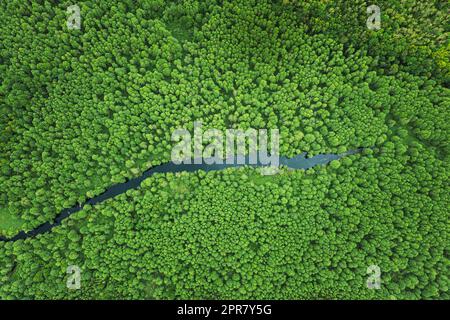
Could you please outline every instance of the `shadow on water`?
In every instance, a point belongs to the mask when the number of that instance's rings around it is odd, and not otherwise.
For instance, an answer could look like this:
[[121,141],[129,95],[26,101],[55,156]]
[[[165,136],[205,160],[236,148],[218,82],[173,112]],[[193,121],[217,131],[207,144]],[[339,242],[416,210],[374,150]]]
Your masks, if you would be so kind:
[[[21,231],[16,235],[11,238],[6,238],[0,237],[0,241],[7,241],[7,242],[30,238],[48,232],[53,228],[60,225],[64,219],[81,210],[86,204],[93,205],[100,203],[108,199],[112,198],[129,190],[138,188],[142,181],[156,173],[194,172],[201,170],[206,172],[222,170],[228,168],[245,166],[256,167],[262,167],[267,165],[260,163],[259,158],[255,164],[251,164],[248,155],[243,162],[231,161],[224,161],[224,164],[176,164],[170,162],[156,166],[144,172],[141,176],[129,180],[123,183],[117,184],[112,186],[103,193],[95,197],[88,200],[83,205],[77,205],[71,208],[65,209],[56,217],[53,223],[47,222],[28,232]],[[362,151],[363,147],[341,154],[321,154],[308,158],[306,153],[301,154],[292,158],[280,157],[280,165],[293,169],[308,169],[318,165],[323,165],[348,155],[355,154]]]

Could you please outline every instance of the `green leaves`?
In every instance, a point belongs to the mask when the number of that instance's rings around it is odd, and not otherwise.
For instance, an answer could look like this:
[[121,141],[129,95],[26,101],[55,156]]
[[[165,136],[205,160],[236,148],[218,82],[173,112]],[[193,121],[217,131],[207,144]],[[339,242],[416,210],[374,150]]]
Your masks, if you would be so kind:
[[[365,146],[364,157],[349,156],[320,168],[262,178],[250,170],[161,176],[145,180],[138,192],[132,192],[99,206],[86,208],[51,234],[12,244],[0,243],[0,298],[52,297],[117,298],[376,298],[448,298],[446,246],[448,199],[446,182],[448,178],[449,92],[445,86],[448,76],[448,34],[442,28],[448,20],[446,5],[412,1],[410,8],[399,1],[382,1],[382,30],[370,34],[364,27],[365,1],[291,1],[289,6],[271,1],[151,1],[119,3],[80,1],[83,29],[69,34],[65,28],[65,4],[4,2],[0,6],[2,45],[0,49],[0,94],[3,104],[0,118],[0,231],[10,234],[52,220],[60,209],[69,207],[170,158],[171,132],[201,119],[209,128],[280,128],[282,155],[337,153]],[[68,294],[64,285],[64,268],[68,261],[78,261],[91,275],[81,293]],[[379,263],[385,277],[381,291],[368,291],[365,285],[367,264]]]

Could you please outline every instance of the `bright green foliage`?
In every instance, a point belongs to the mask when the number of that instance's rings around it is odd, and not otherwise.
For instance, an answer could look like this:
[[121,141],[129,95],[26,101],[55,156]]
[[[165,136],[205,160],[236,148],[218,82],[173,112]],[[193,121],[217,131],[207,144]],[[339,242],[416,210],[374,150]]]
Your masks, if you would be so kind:
[[[33,5],[31,12],[27,3],[17,2],[3,4],[2,34],[4,38],[1,93],[5,103],[1,119],[3,129],[0,162],[2,166],[0,207],[7,206],[18,212],[26,222],[21,228],[27,230],[51,219],[61,210],[102,192],[110,185],[139,174],[150,166],[169,160],[171,146],[170,135],[174,129],[184,127],[191,128],[194,120],[203,121],[206,126],[218,128],[240,127],[279,128],[282,136],[281,152],[289,157],[306,151],[312,154],[374,145],[393,123],[387,123],[389,112],[411,126],[420,138],[441,148],[447,148],[446,118],[438,115],[448,111],[448,95],[432,81],[401,73],[397,78],[380,76],[369,70],[374,61],[361,51],[343,50],[343,45],[322,34],[308,36],[306,22],[284,6],[250,2],[201,5],[195,2],[148,7],[148,1],[134,7],[128,2],[118,5],[111,5],[104,1],[81,3],[82,30],[66,30],[66,5]],[[181,31],[173,27],[189,18],[191,22],[186,24],[192,35],[176,38]]]
[[[51,233],[36,238],[4,244],[0,250],[2,259],[0,298],[73,298],[280,298],[284,299],[305,298],[376,298],[391,299],[448,298],[448,208],[450,199],[448,195],[448,167],[433,158],[425,148],[417,145],[420,155],[415,157],[397,152],[402,143],[388,144],[368,155],[353,155],[337,169],[329,166],[307,171],[286,171],[280,175],[262,178],[253,168],[210,173],[157,175],[144,181],[141,188],[77,213]],[[73,263],[82,269],[82,290],[74,292],[65,288],[65,268]],[[367,267],[374,264],[382,269],[382,286],[380,290],[370,290],[366,288]]]
[[[250,169],[203,174],[160,175],[146,180],[141,188],[75,214],[50,233],[23,241],[0,243],[0,298],[437,298],[448,299],[449,251],[448,197],[450,96],[448,88],[449,62],[447,3],[435,1],[378,1],[382,11],[382,30],[367,30],[366,1],[270,1],[266,0],[188,1],[143,0],[139,1],[80,1],[82,30],[66,29],[68,0],[58,4],[47,0],[27,2],[17,0],[0,3],[0,235],[11,235],[52,220],[57,213],[143,172],[150,167],[170,160],[172,130],[184,127],[192,129],[194,121],[202,121],[205,128],[280,128],[282,155],[340,153],[360,147],[368,147],[362,154],[342,158],[326,167],[262,176]],[[82,290],[72,292],[66,288],[66,268],[73,263],[82,267]],[[374,264],[381,267],[382,290],[368,290],[366,268]]]
[[[375,1],[357,0],[324,0],[320,1],[312,0],[290,0],[285,5],[307,21],[307,32],[311,34],[318,34],[325,33],[337,39],[349,49],[357,48],[367,50],[368,54],[375,58],[374,66],[379,72],[389,74],[396,74],[400,71],[405,71],[416,75],[431,76],[437,80],[448,85],[450,81],[449,48],[450,2],[439,0],[379,0]],[[380,8],[381,16],[381,30],[375,31],[367,31],[366,22],[369,15],[366,10],[369,5],[376,5]]]

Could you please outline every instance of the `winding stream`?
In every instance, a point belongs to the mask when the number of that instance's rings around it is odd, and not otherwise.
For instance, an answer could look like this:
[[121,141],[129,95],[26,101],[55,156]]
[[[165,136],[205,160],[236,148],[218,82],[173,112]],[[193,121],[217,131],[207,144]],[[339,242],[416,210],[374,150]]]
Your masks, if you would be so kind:
[[[225,168],[246,166],[255,167],[261,167],[265,166],[258,161],[256,164],[248,164],[250,159],[246,156],[245,164],[236,164],[236,161],[232,164],[180,164],[178,165],[170,162],[153,167],[146,171],[140,176],[129,180],[123,183],[117,184],[112,186],[103,193],[95,197],[88,200],[83,204],[74,206],[64,210],[57,215],[53,223],[48,222],[43,224],[28,232],[21,231],[11,238],[5,238],[0,236],[0,241],[9,242],[33,237],[50,231],[55,227],[60,225],[62,221],[74,213],[80,211],[86,204],[93,205],[97,204],[123,193],[130,189],[135,189],[139,187],[142,181],[156,173],[161,173],[192,172],[202,170],[206,172],[211,171],[223,170]],[[349,151],[342,154],[321,154],[308,158],[306,153],[296,156],[292,158],[280,157],[280,166],[282,165],[292,169],[308,169],[318,165],[322,165],[341,158],[345,156],[357,153],[364,149],[360,148],[358,149]]]

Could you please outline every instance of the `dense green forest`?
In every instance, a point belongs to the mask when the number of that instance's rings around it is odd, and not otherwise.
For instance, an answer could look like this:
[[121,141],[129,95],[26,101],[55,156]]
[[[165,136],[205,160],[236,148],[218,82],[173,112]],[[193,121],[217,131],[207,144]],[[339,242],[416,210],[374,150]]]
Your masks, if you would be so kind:
[[[194,121],[202,121],[206,128],[261,128],[281,130],[280,153],[288,158],[300,154],[340,153],[362,147],[364,151],[309,170],[282,170],[278,175],[262,176],[251,167],[206,173],[159,174],[146,179],[139,188],[73,214],[50,232],[24,240],[0,243],[0,299],[188,299],[238,298],[279,299],[449,299],[449,218],[450,54],[448,1],[394,0],[360,1],[296,0],[170,1],[159,0],[79,1],[81,29],[68,29],[68,8],[73,1],[15,0],[0,3],[0,236],[9,237],[53,220],[62,209],[71,207],[104,192],[110,186],[142,174],[146,169],[171,161],[171,133],[178,128],[192,128]],[[368,30],[366,8],[373,3],[381,7],[381,29]],[[81,268],[81,289],[68,290],[66,268],[72,264]],[[367,288],[367,268],[374,264],[381,269],[381,285],[379,290]]]

